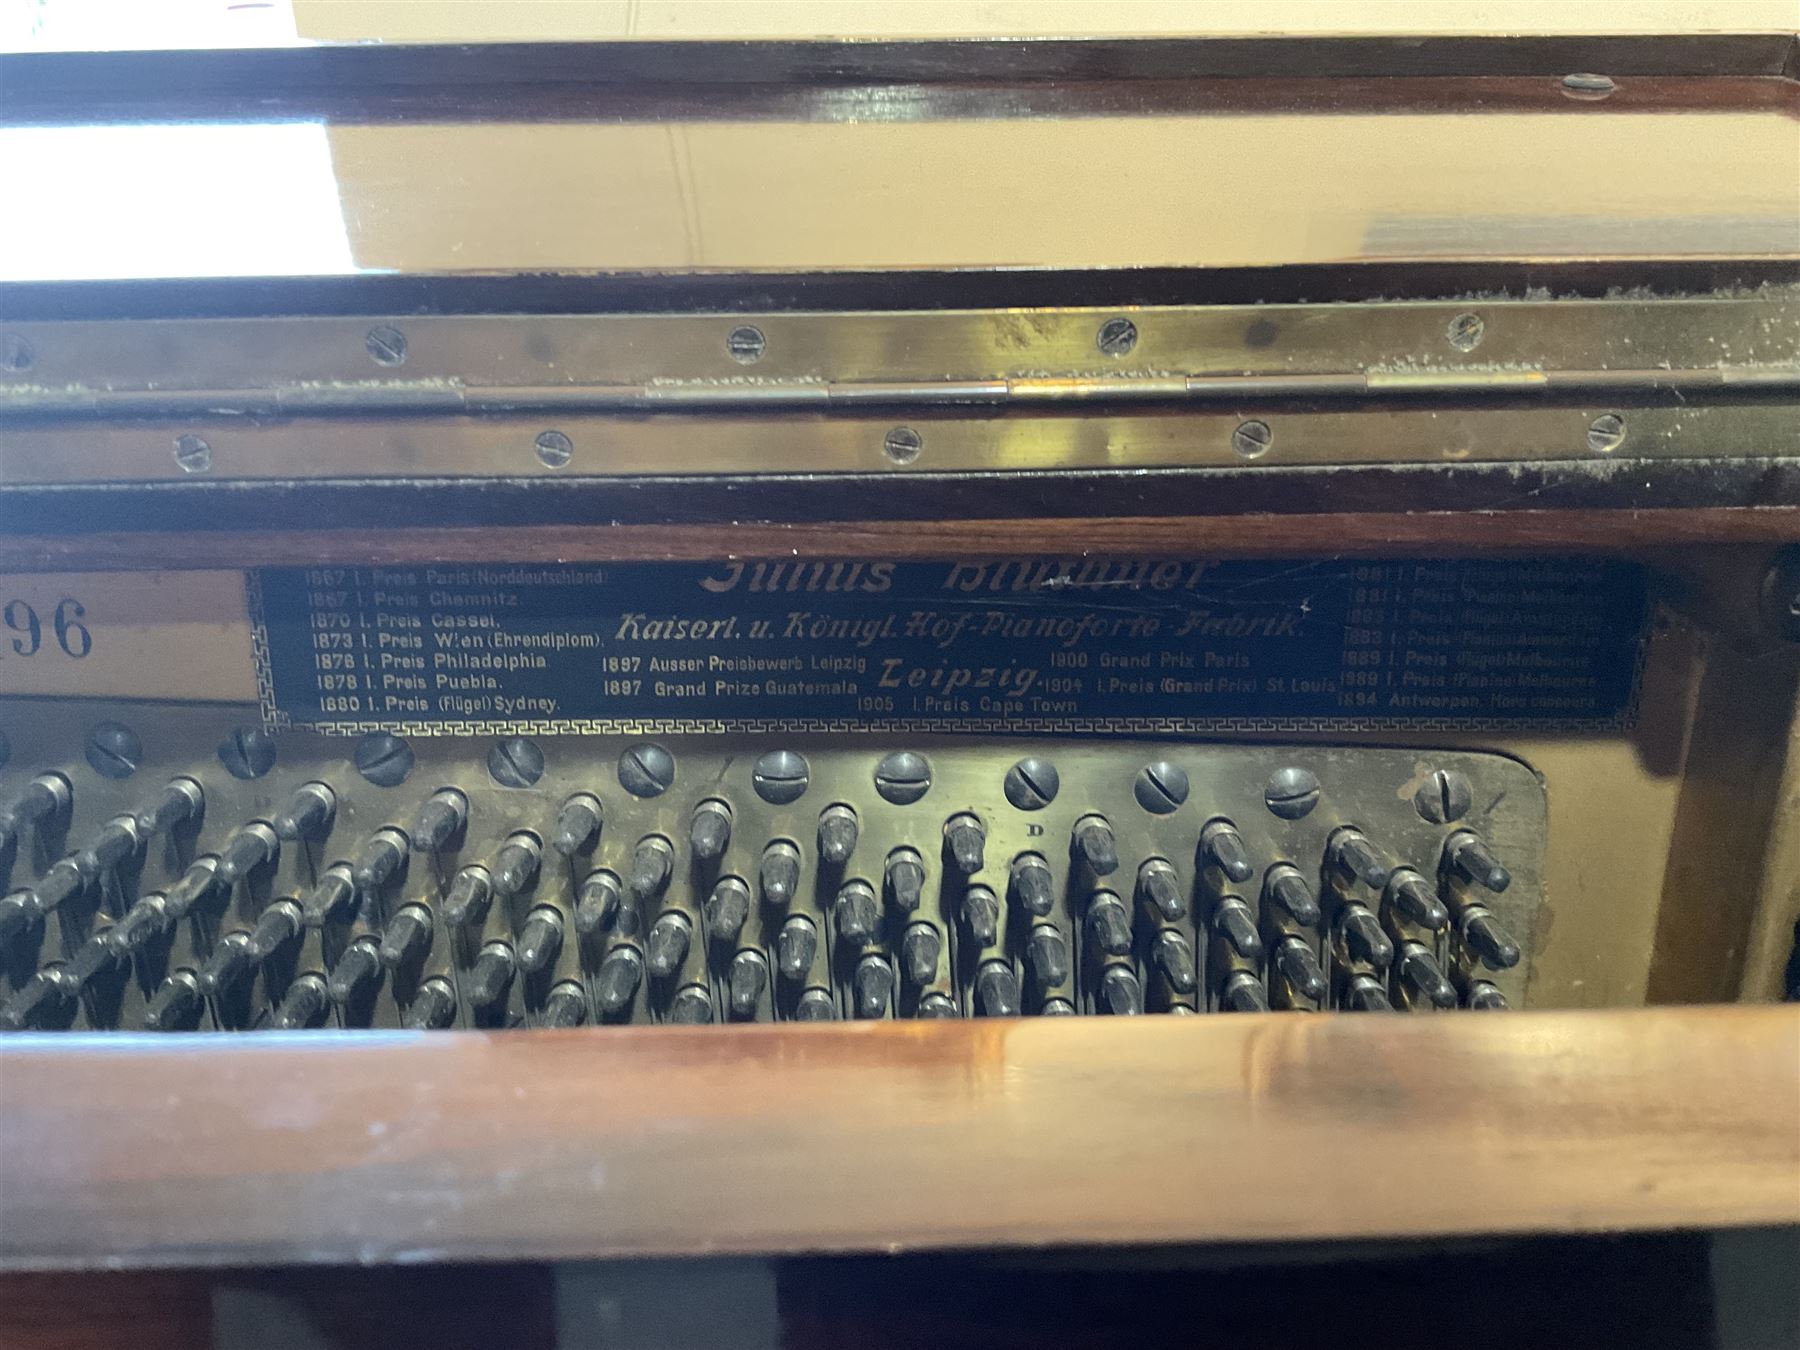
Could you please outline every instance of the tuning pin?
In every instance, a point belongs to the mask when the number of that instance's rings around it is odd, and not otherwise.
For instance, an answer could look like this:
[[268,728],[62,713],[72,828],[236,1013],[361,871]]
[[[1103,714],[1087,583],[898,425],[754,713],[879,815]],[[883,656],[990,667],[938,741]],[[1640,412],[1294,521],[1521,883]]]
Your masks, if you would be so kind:
[[932,992],[922,996],[919,1000],[914,1015],[920,1019],[951,1019],[959,1017],[959,1011],[953,999],[943,992]]
[[927,986],[937,979],[942,952],[942,937],[935,925],[921,921],[910,924],[902,934],[899,946],[902,973],[909,984],[916,988]]
[[456,1019],[457,1001],[454,988],[448,980],[441,976],[433,976],[421,984],[406,1012],[404,1026],[409,1030],[435,1030],[447,1027]]
[[1032,929],[1026,945],[1025,960],[1039,989],[1055,988],[1065,983],[1069,978],[1071,962],[1068,942],[1062,932],[1053,925],[1039,924]]
[[964,895],[961,906],[961,915],[972,939],[980,946],[991,946],[998,942],[1001,913],[999,901],[993,892],[984,886],[971,886]]
[[1072,1002],[1061,998],[1052,998],[1044,1001],[1040,1009],[1040,1016],[1077,1016],[1077,1010]]
[[1314,926],[1321,917],[1320,907],[1309,885],[1298,869],[1288,864],[1278,864],[1269,871],[1264,893],[1265,903],[1285,911],[1296,924],[1306,927]]
[[730,963],[727,974],[728,995],[730,1014],[735,1020],[749,1020],[756,1015],[769,980],[768,965],[762,953],[746,949],[736,953]]
[[278,839],[285,842],[294,842],[323,833],[333,818],[336,804],[335,793],[323,782],[309,782],[296,789],[283,810],[270,822]]
[[859,837],[859,822],[856,812],[849,805],[835,804],[825,808],[819,819],[817,843],[821,859],[827,865],[844,866],[853,853]]
[[303,917],[299,906],[291,900],[281,899],[270,904],[262,913],[249,939],[250,952],[255,961],[266,961],[282,947],[298,935],[302,927]]
[[1315,1001],[1323,998],[1327,990],[1326,980],[1315,955],[1309,944],[1299,937],[1290,935],[1281,939],[1274,949],[1272,960],[1275,970],[1286,980],[1289,987],[1299,996]]
[[824,989],[813,988],[803,992],[795,1005],[794,1018],[799,1021],[830,1021],[836,1019],[837,1011],[829,993]]
[[1463,830],[1451,835],[1445,845],[1445,856],[1451,866],[1469,880],[1496,894],[1505,891],[1511,882],[1510,873],[1498,860],[1478,835],[1471,831]]
[[1086,919],[1089,935],[1101,952],[1110,956],[1124,956],[1130,953],[1132,938],[1130,913],[1117,895],[1110,891],[1097,891],[1091,899],[1087,910]]
[[845,883],[833,901],[833,919],[838,940],[857,948],[867,944],[875,935],[879,922],[879,909],[873,889],[864,881],[852,880]]
[[917,910],[922,900],[925,873],[920,855],[910,848],[900,847],[889,853],[885,867],[885,881],[887,889],[896,907],[903,913],[911,913]]
[[860,1019],[876,1019],[885,1016],[894,984],[894,972],[888,960],[879,954],[868,954],[859,961],[853,973],[852,986],[855,1016]]
[[1110,824],[1101,816],[1089,815],[1076,822],[1073,831],[1073,854],[1097,877],[1110,875],[1118,866],[1116,843]]
[[602,961],[597,974],[595,986],[595,1001],[604,1015],[615,1016],[629,1009],[642,979],[643,971],[642,957],[634,947],[618,946],[609,951]]
[[671,874],[673,861],[673,851],[668,841],[659,836],[651,835],[640,840],[634,850],[628,884],[631,896],[637,905],[646,906],[659,897]]
[[127,954],[122,944],[111,940],[111,927],[93,933],[59,971],[59,978],[71,994],[78,993],[89,983],[102,973],[116,969],[125,963]]
[[805,978],[815,959],[817,948],[817,931],[812,921],[804,916],[793,916],[784,922],[777,935],[777,962],[779,973],[790,981],[798,981]]
[[1492,1011],[1505,1010],[1509,1007],[1508,1001],[1502,992],[1491,982],[1478,980],[1470,984],[1466,999],[1466,1007],[1472,1010]]
[[749,916],[750,900],[748,888],[740,878],[733,876],[720,878],[703,904],[702,917],[708,936],[718,944],[735,945]]
[[1010,887],[1013,899],[1030,915],[1041,918],[1049,915],[1055,906],[1055,889],[1053,877],[1045,860],[1038,855],[1027,853],[1014,859],[1010,872]]
[[1498,971],[1511,969],[1519,963],[1522,953],[1516,941],[1490,910],[1478,905],[1470,905],[1459,914],[1457,922],[1464,943],[1489,968]]
[[141,950],[158,938],[170,932],[177,919],[172,915],[165,895],[152,892],[142,896],[106,934],[107,941],[121,953],[133,953]]
[[72,1022],[77,1006],[78,985],[66,980],[61,967],[53,966],[35,973],[23,983],[0,1011],[0,1030],[20,1030],[28,1028],[60,1029]]
[[778,840],[769,844],[763,853],[759,869],[759,883],[764,902],[777,909],[783,909],[791,902],[798,890],[800,875],[800,861],[798,850],[788,841]]
[[330,973],[327,985],[328,995],[332,1002],[342,1007],[358,1000],[371,990],[380,979],[382,967],[377,941],[371,937],[363,937],[353,942],[347,947]]
[[27,927],[41,917],[33,892],[21,889],[0,897],[0,939],[4,939],[16,931]]
[[598,798],[588,793],[575,793],[563,803],[552,831],[551,847],[560,857],[569,858],[589,850],[597,841],[603,818],[603,808]]
[[972,876],[984,867],[984,853],[986,837],[985,827],[978,817],[970,813],[960,813],[947,820],[944,829],[946,850],[954,867],[965,876]]
[[406,836],[396,829],[386,828],[378,831],[367,840],[350,862],[351,879],[363,894],[375,895],[394,876],[407,857],[409,846]]
[[1100,999],[1106,1010],[1113,1015],[1137,1015],[1143,1013],[1143,993],[1141,984],[1135,972],[1126,966],[1116,965],[1106,968],[1100,982]]
[[497,851],[489,866],[494,891],[500,896],[507,897],[519,894],[529,887],[537,874],[541,855],[539,840],[529,832],[519,831],[508,836]]
[[252,821],[242,826],[229,837],[220,852],[217,872],[220,882],[227,887],[236,885],[239,880],[274,860],[279,850],[279,843],[272,829],[261,821]]
[[1340,911],[1337,926],[1346,951],[1354,959],[1377,969],[1386,969],[1393,959],[1393,945],[1372,911],[1359,904],[1348,904]]
[[545,1028],[569,1028],[581,1026],[587,1019],[587,1004],[585,995],[580,984],[572,980],[564,980],[550,990],[546,998],[540,1021]]
[[668,979],[677,972],[686,958],[691,938],[691,923],[685,915],[677,911],[669,911],[660,916],[650,929],[645,942],[646,963],[650,974],[657,979]]
[[612,924],[620,911],[622,900],[622,889],[618,876],[608,869],[596,869],[583,879],[578,890],[574,916],[575,927],[579,935],[590,937]]
[[518,965],[530,977],[552,968],[561,949],[564,935],[563,914],[555,906],[541,905],[533,908],[526,917],[518,941]]
[[[418,852],[436,852],[463,830],[467,820],[468,804],[464,794],[454,789],[442,789],[431,795],[420,808],[410,832],[411,846]],[[455,1003],[451,999],[449,1016],[454,1016]]]
[[400,908],[387,923],[381,937],[378,950],[379,962],[390,971],[414,968],[424,959],[432,944],[433,928],[431,913],[424,905],[413,903]]
[[1432,932],[1442,929],[1449,922],[1448,912],[1431,885],[1416,872],[1399,867],[1392,875],[1386,893],[1389,902],[1398,913],[1413,924]]
[[707,990],[701,986],[690,984],[679,990],[673,998],[666,1020],[672,1024],[695,1025],[710,1024],[714,1019],[711,997]]
[[1150,956],[1166,980],[1171,990],[1180,995],[1192,994],[1198,986],[1194,950],[1185,937],[1177,931],[1165,929],[1159,932],[1151,945]]
[[348,918],[358,892],[348,864],[339,863],[332,866],[321,876],[306,904],[302,920],[309,926],[320,926]]
[[1242,839],[1231,821],[1220,819],[1209,823],[1201,832],[1201,849],[1207,861],[1218,867],[1233,884],[1241,884],[1249,880],[1255,873]]
[[1213,916],[1213,928],[1229,945],[1242,960],[1254,963],[1259,961],[1263,954],[1263,946],[1257,927],[1254,914],[1242,899],[1234,896],[1227,896],[1219,901]]
[[194,972],[183,969],[174,972],[156,989],[147,1002],[142,1022],[144,1030],[156,1032],[192,1031],[198,1027],[205,1010],[205,1004]]
[[22,905],[27,912],[25,917],[34,920],[57,909],[64,903],[85,891],[92,879],[92,874],[83,870],[76,858],[59,859],[29,891],[20,893]]
[[459,870],[452,879],[443,907],[444,924],[453,929],[482,924],[487,916],[493,895],[492,879],[486,869],[478,865],[470,865]]
[[257,959],[251,947],[250,935],[240,930],[226,935],[215,946],[197,975],[197,984],[202,994],[210,998],[216,998],[239,982],[254,966]]
[[1249,972],[1237,971],[1227,977],[1219,997],[1221,1011],[1240,1012],[1266,1012],[1270,1008],[1260,980]]
[[504,1001],[516,973],[517,964],[514,952],[508,943],[496,940],[488,943],[481,948],[470,968],[464,987],[469,1002],[475,1009],[486,1009]]
[[122,864],[136,853],[142,837],[133,816],[120,816],[108,822],[98,833],[93,841],[79,853],[77,861],[81,870],[91,877]]
[[167,892],[166,903],[171,919],[179,921],[197,907],[217,896],[223,888],[217,873],[217,858],[209,856],[196,859]]
[[199,784],[191,778],[177,777],[167,782],[155,802],[136,815],[136,824],[141,834],[148,839],[172,830],[186,822],[198,819],[204,809],[204,793]]
[[689,838],[691,852],[696,861],[709,862],[722,857],[729,845],[732,831],[732,813],[728,804],[718,799],[709,799],[699,803],[695,808],[690,821]]
[[1402,943],[1396,958],[1396,976],[1402,989],[1409,994],[1413,1002],[1427,1002],[1439,1008],[1455,1008],[1457,1000],[1455,989],[1447,978],[1430,950],[1417,942]]
[[1008,1017],[1020,1015],[1020,993],[1018,976],[1010,964],[1002,960],[991,960],[982,964],[976,974],[975,991],[977,1008],[984,1015],[992,1017]]
[[0,812],[0,849],[4,849],[8,843],[23,836],[24,832],[60,815],[68,809],[72,799],[68,782],[60,774],[46,773],[33,778],[9,807]]
[[1385,887],[1393,869],[1372,842],[1356,828],[1346,827],[1336,831],[1327,844],[1326,859],[1328,864],[1359,880],[1372,889],[1379,890]]
[[1151,859],[1140,867],[1137,880],[1140,899],[1150,904],[1165,922],[1176,923],[1185,918],[1188,910],[1187,899],[1181,892],[1177,876],[1170,864],[1161,859]]
[[288,986],[273,1015],[272,1024],[278,1030],[312,1029],[321,1026],[328,1016],[330,1003],[326,983],[315,973],[308,972],[297,977]]

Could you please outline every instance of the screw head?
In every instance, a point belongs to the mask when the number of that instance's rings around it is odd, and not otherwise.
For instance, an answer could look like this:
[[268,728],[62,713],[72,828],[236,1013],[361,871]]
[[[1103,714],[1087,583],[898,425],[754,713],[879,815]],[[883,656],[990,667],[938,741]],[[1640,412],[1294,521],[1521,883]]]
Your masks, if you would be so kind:
[[727,351],[733,359],[743,364],[751,364],[760,360],[766,349],[766,339],[762,331],[753,325],[741,325],[732,329],[728,335],[726,343]]
[[264,776],[274,767],[277,757],[277,746],[273,737],[261,728],[240,727],[234,729],[217,748],[217,756],[220,762],[233,777],[242,780],[251,780]]
[[809,767],[805,758],[798,753],[788,750],[776,750],[763,754],[753,767],[752,778],[753,788],[762,799],[772,804],[787,804],[796,800],[806,792],[809,782]]
[[559,430],[550,429],[539,433],[534,441],[538,459],[547,467],[558,468],[566,466],[571,461],[573,448],[571,439]]
[[1297,766],[1284,766],[1273,773],[1266,784],[1264,794],[1265,804],[1271,813],[1282,819],[1293,820],[1302,818],[1315,808],[1321,797],[1320,783],[1315,773]]
[[874,772],[874,784],[879,795],[892,804],[903,805],[914,803],[927,793],[931,785],[931,768],[925,757],[911,751],[897,751],[885,756],[877,765]]
[[524,737],[510,737],[496,743],[489,751],[486,762],[490,777],[501,786],[511,788],[528,788],[535,785],[542,777],[545,769],[545,757],[540,747],[531,739]]
[[1004,795],[1015,808],[1028,811],[1042,809],[1054,800],[1060,790],[1060,777],[1053,763],[1044,759],[1030,757],[1017,761],[1006,773],[1003,784]]
[[199,436],[191,434],[183,434],[174,439],[173,452],[176,462],[185,472],[192,473],[206,472],[211,466],[211,450],[209,444]]
[[1185,770],[1167,761],[1157,761],[1145,766],[1138,774],[1134,782],[1134,795],[1140,806],[1151,814],[1164,815],[1172,813],[1187,800],[1189,793],[1189,779]]
[[403,333],[395,327],[384,325],[370,329],[366,336],[365,346],[370,356],[379,364],[386,367],[394,367],[403,364],[407,356],[407,341]]
[[1626,425],[1622,416],[1610,413],[1601,415],[1592,422],[1587,432],[1587,442],[1589,449],[1597,453],[1609,453],[1623,443],[1626,435]]
[[1447,337],[1452,347],[1461,352],[1473,351],[1484,338],[1485,324],[1481,315],[1470,311],[1456,315],[1447,326]]
[[896,463],[907,464],[917,459],[922,449],[922,435],[911,427],[900,426],[890,430],[884,438],[883,448],[888,458]]
[[353,752],[352,763],[365,780],[376,786],[394,787],[404,782],[414,768],[414,754],[405,740],[391,733],[377,732],[364,736]]
[[1114,318],[1105,321],[1098,330],[1096,341],[1099,350],[1110,356],[1121,357],[1130,353],[1137,345],[1138,331],[1133,321],[1123,318]]
[[1572,73],[1563,77],[1560,85],[1567,96],[1592,100],[1606,98],[1616,90],[1616,84],[1610,77],[1595,73]]
[[617,771],[621,786],[632,795],[642,798],[652,798],[667,790],[675,781],[675,763],[672,755],[665,748],[653,743],[643,743],[627,749],[619,759]]
[[7,334],[0,342],[0,370],[16,373],[27,371],[35,362],[35,351],[27,339],[17,334]]
[[1458,770],[1435,770],[1422,782],[1414,794],[1415,807],[1422,818],[1434,824],[1450,823],[1461,818],[1472,808],[1472,785],[1466,775]]
[[1266,453],[1272,444],[1272,431],[1267,423],[1259,420],[1250,420],[1242,423],[1234,431],[1232,437],[1232,448],[1241,458],[1254,459]]
[[141,739],[132,729],[122,723],[107,721],[95,725],[89,732],[85,749],[85,759],[96,772],[109,779],[122,780],[131,776],[142,762],[143,750]]

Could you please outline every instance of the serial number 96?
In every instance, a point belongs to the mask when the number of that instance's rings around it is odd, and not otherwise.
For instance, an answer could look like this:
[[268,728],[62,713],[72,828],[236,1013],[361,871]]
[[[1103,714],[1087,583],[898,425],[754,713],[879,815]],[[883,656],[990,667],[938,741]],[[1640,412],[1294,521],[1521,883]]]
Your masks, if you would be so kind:
[[[0,621],[10,633],[10,642],[0,646],[0,658],[10,654],[24,657],[34,657],[43,649],[45,639],[44,624],[36,608],[24,599],[11,599],[0,608]],[[66,596],[58,602],[51,615],[50,624],[56,645],[63,655],[73,659],[86,658],[92,649],[92,634],[84,623],[85,609],[77,600]]]

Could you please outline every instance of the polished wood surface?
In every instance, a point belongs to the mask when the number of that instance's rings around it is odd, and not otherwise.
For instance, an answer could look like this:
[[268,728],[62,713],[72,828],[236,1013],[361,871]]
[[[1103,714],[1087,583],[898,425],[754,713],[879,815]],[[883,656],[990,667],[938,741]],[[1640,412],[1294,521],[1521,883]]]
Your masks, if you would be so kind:
[[1064,1020],[460,1034],[304,1034],[181,1038],[28,1036],[0,1041],[0,1261],[10,1267],[565,1258],[647,1253],[763,1252],[1711,1227],[1800,1222],[1800,1008],[1713,1007],[1687,1010],[1424,1017],[1291,1016]]

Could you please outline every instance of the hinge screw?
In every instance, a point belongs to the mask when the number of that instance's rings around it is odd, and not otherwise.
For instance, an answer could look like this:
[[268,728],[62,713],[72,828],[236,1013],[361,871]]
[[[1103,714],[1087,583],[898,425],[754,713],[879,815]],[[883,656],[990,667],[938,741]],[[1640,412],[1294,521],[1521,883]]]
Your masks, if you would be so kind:
[[1121,357],[1131,352],[1136,346],[1138,339],[1138,331],[1131,319],[1113,318],[1102,324],[1097,335],[1097,345],[1102,352],[1110,356]]
[[1617,448],[1625,439],[1626,429],[1624,420],[1621,416],[1609,413],[1596,418],[1589,427],[1587,437],[1588,448],[1597,453],[1607,453]]
[[371,357],[380,365],[391,367],[403,364],[407,356],[407,342],[403,332],[391,326],[379,326],[369,331],[364,342]]

